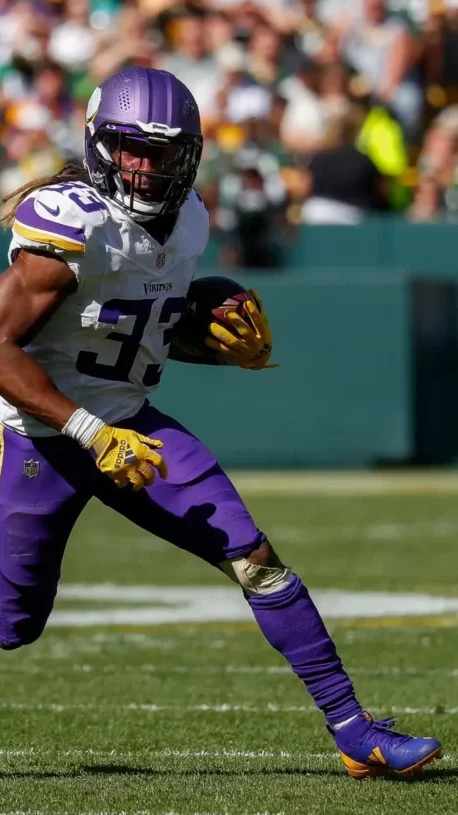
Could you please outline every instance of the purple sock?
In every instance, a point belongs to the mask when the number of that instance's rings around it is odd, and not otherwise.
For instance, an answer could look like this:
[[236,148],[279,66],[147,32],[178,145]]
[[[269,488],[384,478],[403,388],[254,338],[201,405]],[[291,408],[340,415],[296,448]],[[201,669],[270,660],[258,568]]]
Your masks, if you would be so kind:
[[286,658],[294,672],[305,684],[318,708],[323,711],[329,724],[337,724],[359,713],[362,709],[356,698],[352,682],[344,670],[334,644],[326,629],[321,617],[308,592],[297,575],[293,575],[288,587],[272,594],[246,596],[259,626],[267,641]]

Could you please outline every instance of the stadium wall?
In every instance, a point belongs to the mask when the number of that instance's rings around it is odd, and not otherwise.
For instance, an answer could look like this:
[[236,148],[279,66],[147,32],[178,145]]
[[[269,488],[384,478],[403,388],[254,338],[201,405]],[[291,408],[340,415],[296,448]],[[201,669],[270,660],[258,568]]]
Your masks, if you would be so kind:
[[[234,467],[372,466],[376,463],[421,461],[421,444],[434,463],[450,462],[458,452],[458,438],[449,440],[446,421],[441,423],[441,404],[448,399],[451,426],[458,409],[457,289],[456,227],[449,224],[408,224],[400,220],[387,218],[357,227],[326,227],[302,228],[285,254],[285,267],[278,271],[223,270],[261,292],[273,328],[277,369],[257,372],[168,364],[154,402],[161,409],[173,414],[215,450],[224,465]],[[214,273],[218,246],[213,242],[201,264],[201,274]],[[5,261],[8,238],[2,234],[0,247]],[[431,438],[430,423],[435,422],[437,438]]]

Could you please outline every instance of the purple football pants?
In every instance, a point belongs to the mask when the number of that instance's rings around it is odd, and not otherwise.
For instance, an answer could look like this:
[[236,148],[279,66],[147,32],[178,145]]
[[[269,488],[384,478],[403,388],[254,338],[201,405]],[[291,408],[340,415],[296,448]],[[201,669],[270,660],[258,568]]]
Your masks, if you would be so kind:
[[[249,554],[266,538],[255,524],[237,492],[208,449],[176,421],[146,404],[136,416],[120,424],[164,442],[163,452],[168,468],[168,477],[136,493],[127,488],[120,491],[108,477],[100,473],[88,452],[83,450],[72,440],[62,436],[30,439],[4,429],[0,450],[0,646],[9,650],[35,641],[44,629],[55,599],[64,550],[75,521],[90,498],[94,496],[144,529],[192,553],[213,565]],[[307,590],[295,574],[287,585],[276,592],[246,597],[261,630],[270,644],[282,654],[305,685],[331,725],[344,721],[361,711],[351,682],[344,670],[333,643]]]
[[4,429],[0,458],[2,462],[0,482],[0,645],[8,650],[33,642],[41,634],[53,606],[66,544],[76,520],[90,498],[94,496],[144,529],[216,565],[222,561],[248,553],[266,538],[256,526],[238,494],[210,451],[177,422],[146,403],[136,416],[118,424],[164,441],[164,455],[168,468],[168,477],[165,482],[158,477],[152,486],[135,493],[128,488],[120,490],[109,477],[100,473],[89,454],[67,437],[28,438]]

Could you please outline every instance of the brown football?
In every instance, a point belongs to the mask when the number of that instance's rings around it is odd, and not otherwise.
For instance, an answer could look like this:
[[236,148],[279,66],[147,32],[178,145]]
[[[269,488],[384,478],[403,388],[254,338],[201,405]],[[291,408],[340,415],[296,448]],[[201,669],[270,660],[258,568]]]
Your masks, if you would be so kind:
[[172,344],[183,353],[195,358],[206,358],[210,364],[231,364],[226,357],[207,347],[204,339],[209,335],[208,326],[210,322],[217,321],[224,325],[230,325],[226,318],[227,311],[235,311],[243,317],[247,315],[242,303],[253,299],[252,295],[238,282],[224,276],[210,276],[196,279],[192,282],[188,292],[185,309],[182,316],[175,327]]

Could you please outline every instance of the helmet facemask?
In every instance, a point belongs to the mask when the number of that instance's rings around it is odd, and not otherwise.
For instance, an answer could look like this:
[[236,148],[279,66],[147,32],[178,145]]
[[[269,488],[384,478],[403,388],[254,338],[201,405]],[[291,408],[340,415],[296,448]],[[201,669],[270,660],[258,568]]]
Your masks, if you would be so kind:
[[[128,211],[136,220],[145,220],[178,210],[190,192],[198,169],[202,150],[202,137],[197,135],[179,134],[173,137],[146,134],[134,126],[124,127],[107,122],[97,128],[88,145],[96,166],[91,174],[91,180],[101,194],[107,195]],[[153,169],[143,170],[144,159],[148,159]]]

